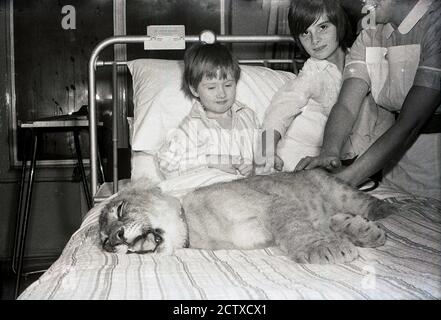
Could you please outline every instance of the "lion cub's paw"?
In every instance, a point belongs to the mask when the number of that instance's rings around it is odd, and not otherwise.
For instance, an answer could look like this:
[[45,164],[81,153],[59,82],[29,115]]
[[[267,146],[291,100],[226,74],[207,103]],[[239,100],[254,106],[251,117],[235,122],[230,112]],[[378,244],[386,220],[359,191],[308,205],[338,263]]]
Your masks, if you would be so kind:
[[336,239],[320,240],[316,241],[306,246],[302,251],[295,253],[293,258],[296,262],[301,263],[321,264],[342,263],[347,263],[352,261],[358,257],[358,252],[354,245],[346,239],[334,238]]
[[344,232],[347,227],[347,226],[352,220],[355,216],[355,215],[348,213],[340,213],[333,215],[330,219],[330,229],[335,232]]
[[386,218],[388,216],[392,214],[398,213],[398,208],[394,205],[385,201],[381,200],[377,200],[370,210],[367,218],[374,221],[380,219]]
[[[386,234],[384,230],[376,223],[372,221],[364,221],[358,232],[354,235],[353,242],[356,246],[373,248],[378,247],[384,245],[386,238]],[[359,217],[362,219],[364,218]]]
[[330,226],[331,230],[345,234],[349,239],[353,243],[357,246],[364,247],[375,247],[382,246],[386,240],[386,234],[380,227],[378,224],[363,217],[358,215],[357,216],[350,214],[337,214],[330,218]]

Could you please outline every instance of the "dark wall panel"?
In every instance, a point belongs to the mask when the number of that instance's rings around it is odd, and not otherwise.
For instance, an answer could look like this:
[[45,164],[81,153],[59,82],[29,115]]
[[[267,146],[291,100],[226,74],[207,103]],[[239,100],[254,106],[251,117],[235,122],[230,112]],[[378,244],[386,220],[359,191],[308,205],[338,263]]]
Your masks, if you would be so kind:
[[[149,25],[185,25],[187,35],[199,34],[203,30],[208,29],[218,33],[220,32],[220,4],[219,0],[206,0],[202,1],[198,0],[131,0],[127,2],[127,34],[135,35],[146,34],[146,27]],[[144,51],[142,45],[137,46],[130,46],[128,49],[128,58],[132,59],[141,57],[160,58],[177,59],[182,58],[183,51],[176,51],[167,53],[154,51],[148,52]]]
[[[89,56],[97,43],[105,38],[113,35],[113,0],[87,0],[65,1],[43,0],[38,1],[14,0],[14,36],[15,58],[16,110],[18,119],[24,121],[70,113],[77,110],[83,105],[87,104],[87,68]],[[66,134],[46,136],[44,148],[40,153],[47,159],[73,158],[71,143],[72,137]],[[62,20],[64,16],[61,9],[66,5],[71,5],[75,8],[76,28],[65,30],[62,26]],[[109,94],[110,86],[105,83],[97,88],[98,93],[104,100]],[[103,54],[113,57],[113,50],[109,49]],[[87,136],[82,141],[88,146]],[[87,154],[88,147],[83,148]]]

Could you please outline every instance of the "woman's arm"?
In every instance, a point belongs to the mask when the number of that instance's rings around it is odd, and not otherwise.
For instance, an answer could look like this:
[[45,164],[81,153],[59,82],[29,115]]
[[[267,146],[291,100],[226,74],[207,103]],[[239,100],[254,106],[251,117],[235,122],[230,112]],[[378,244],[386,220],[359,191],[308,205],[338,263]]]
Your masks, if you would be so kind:
[[365,179],[384,167],[389,161],[401,157],[409,148],[418,136],[421,129],[432,115],[441,102],[441,95],[440,91],[428,88],[417,86],[413,86],[407,96],[404,103],[399,117],[394,125],[382,136],[362,155],[349,167],[336,174],[336,176],[349,183],[354,186],[356,186],[363,182]]
[[368,84],[364,80],[356,78],[351,78],[344,81],[338,100],[332,109],[325,127],[322,149],[319,156],[315,157],[306,157],[301,160],[296,167],[295,170],[311,169],[317,167],[323,167],[329,169],[336,168],[341,166],[340,157],[341,150],[348,137],[352,130],[354,124],[357,119],[363,101],[369,90]]

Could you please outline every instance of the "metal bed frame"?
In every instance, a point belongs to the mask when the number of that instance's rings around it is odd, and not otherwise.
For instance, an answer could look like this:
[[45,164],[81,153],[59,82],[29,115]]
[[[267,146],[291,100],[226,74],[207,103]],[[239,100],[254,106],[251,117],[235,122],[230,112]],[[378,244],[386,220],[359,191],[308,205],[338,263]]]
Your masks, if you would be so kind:
[[[116,36],[110,37],[100,42],[94,49],[91,55],[88,66],[89,88],[88,94],[89,100],[89,119],[90,141],[91,193],[95,203],[101,200],[96,198],[98,187],[98,153],[97,130],[96,84],[96,68],[100,67],[111,66],[113,67],[112,77],[113,89],[112,136],[113,152],[113,193],[118,192],[118,150],[117,119],[116,115],[118,106],[116,97],[117,89],[117,66],[127,66],[127,61],[102,61],[98,60],[100,52],[107,47],[116,44],[143,43],[154,39],[144,34],[139,36]],[[190,35],[184,37],[185,43],[205,42],[210,43],[218,42],[227,43],[294,43],[294,39],[290,36],[286,35],[216,35],[210,31],[204,31],[199,35]],[[295,72],[297,73],[293,50],[292,59],[274,59],[238,60],[242,64],[260,64],[266,66],[273,64],[292,64]],[[165,47],[164,50],[170,50]]]

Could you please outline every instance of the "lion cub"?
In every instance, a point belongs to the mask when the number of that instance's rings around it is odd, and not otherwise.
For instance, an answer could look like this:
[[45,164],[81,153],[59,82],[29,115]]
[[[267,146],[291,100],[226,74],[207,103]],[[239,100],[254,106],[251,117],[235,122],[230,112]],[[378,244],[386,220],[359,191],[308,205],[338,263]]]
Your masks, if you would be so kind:
[[107,204],[100,217],[100,226],[103,248],[108,251],[148,253],[153,252],[170,252],[174,249],[189,246],[193,248],[210,249],[254,249],[277,245],[293,260],[300,263],[341,263],[353,261],[358,255],[357,247],[377,247],[383,245],[386,239],[385,232],[375,223],[369,220],[385,217],[397,210],[391,205],[350,187],[321,170],[317,169],[292,173],[277,173],[265,176],[256,176],[230,182],[216,184],[198,189],[186,195],[181,202],[139,182],[123,190]]

